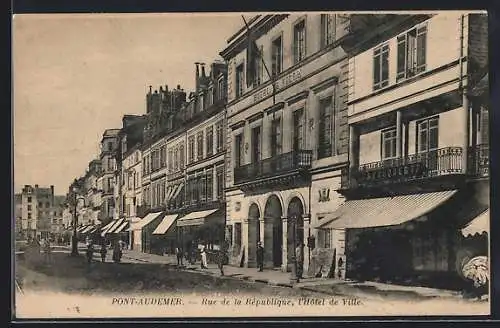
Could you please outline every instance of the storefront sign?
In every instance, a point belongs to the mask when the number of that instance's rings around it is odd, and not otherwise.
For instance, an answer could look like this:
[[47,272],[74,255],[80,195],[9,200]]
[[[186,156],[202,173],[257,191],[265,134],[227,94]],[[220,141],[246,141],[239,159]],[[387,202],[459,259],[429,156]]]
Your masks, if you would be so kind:
[[318,191],[319,193],[318,202],[326,202],[330,201],[330,189],[328,188],[323,188]]
[[[301,68],[299,68],[280,79],[275,82],[275,92],[286,88],[295,82],[302,78]],[[253,102],[256,103],[264,99],[273,94],[273,88],[272,84],[254,94],[253,98]]]
[[413,179],[423,177],[425,173],[425,166],[421,163],[413,163],[404,165],[389,167],[384,167],[376,169],[364,170],[359,171],[359,183],[371,183],[383,180],[388,180]]

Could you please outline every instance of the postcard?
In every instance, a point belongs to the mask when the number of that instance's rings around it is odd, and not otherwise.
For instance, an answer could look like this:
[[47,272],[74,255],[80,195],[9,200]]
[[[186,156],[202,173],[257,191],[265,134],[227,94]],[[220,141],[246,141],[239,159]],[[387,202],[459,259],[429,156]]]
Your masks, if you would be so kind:
[[481,11],[339,12],[76,14],[22,14],[13,16],[14,212],[14,315],[16,319],[115,318],[189,318],[298,317],[476,315],[490,315],[489,189],[488,15]]

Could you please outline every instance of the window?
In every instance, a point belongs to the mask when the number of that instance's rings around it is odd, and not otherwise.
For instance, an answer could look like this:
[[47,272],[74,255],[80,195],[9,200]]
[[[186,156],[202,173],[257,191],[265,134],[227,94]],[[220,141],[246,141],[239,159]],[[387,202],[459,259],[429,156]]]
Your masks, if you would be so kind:
[[252,163],[255,163],[261,160],[261,130],[260,126],[259,126],[252,129]]
[[425,166],[430,170],[433,171],[438,169],[438,156],[437,152],[438,146],[438,117],[434,117],[417,122],[417,134],[416,147],[417,151],[420,155],[419,156],[420,161],[424,162]]
[[213,181],[214,183],[213,174],[213,169],[208,169],[206,175],[206,186],[207,190],[206,195],[207,201],[209,201],[213,200],[213,194],[214,186]]
[[30,211],[32,210],[32,205],[27,205],[27,210]]
[[28,219],[31,220],[32,218],[32,213],[28,213]]
[[170,172],[174,172],[174,160],[173,151],[171,148],[168,153],[168,171]]
[[216,135],[217,141],[216,139],[217,145],[217,153],[223,151],[224,147],[224,142],[223,138],[224,138],[223,122],[222,120],[216,123],[216,131],[217,137]]
[[300,150],[304,148],[304,110],[302,109],[301,109],[294,111],[293,116],[293,150],[296,151]]
[[180,147],[179,154],[180,152],[179,161],[179,166],[181,170],[184,168],[184,144],[181,144]]
[[212,155],[213,153],[213,147],[214,143],[213,136],[213,126],[211,126],[206,129],[206,147],[207,157]]
[[203,131],[199,132],[198,131],[197,138],[197,159],[198,161],[203,159],[203,142],[204,144],[203,135]]
[[242,240],[242,224],[240,223],[235,223],[234,226],[234,243],[236,247],[237,245],[237,250],[239,253],[240,249]]
[[336,31],[336,15],[334,14],[322,14],[321,17],[321,41],[322,47],[325,47],[331,44],[335,41]]
[[262,60],[263,62],[263,47],[261,46],[259,50],[259,56],[255,58],[255,72],[254,74],[255,78],[253,82],[254,86],[257,86],[261,84],[263,80],[263,74],[264,66]]
[[282,70],[282,39],[283,38],[279,37],[275,39],[274,39],[272,43],[272,76],[276,76],[280,74]]
[[179,160],[180,156],[179,155],[179,147],[176,147],[174,153],[174,172],[178,171],[179,169],[179,163],[180,165]]
[[425,71],[426,65],[426,41],[427,27],[426,25],[422,25],[411,30],[402,35],[398,36],[397,41],[398,45],[397,62],[397,81],[413,76],[421,72]]
[[113,146],[112,142],[107,142],[107,149],[108,151],[112,151],[113,147]]
[[243,134],[240,134],[235,136],[235,167],[239,167],[242,166],[243,162],[244,155],[243,136]]
[[160,151],[160,167],[162,167],[162,168],[166,166],[166,146],[161,146]]
[[396,132],[396,128],[392,128],[384,131],[382,131],[382,136],[381,134],[382,139],[381,141],[382,147],[381,151],[382,155],[382,159],[386,159],[395,158],[396,156],[396,139],[397,141]]
[[207,178],[206,174],[202,174],[200,177],[200,181],[199,188],[200,200],[203,202],[205,202],[207,198]]
[[32,198],[33,197],[29,196],[27,198],[28,203],[31,203],[32,202]]
[[319,127],[318,131],[319,135],[318,142],[319,140],[318,149],[318,159],[328,157],[332,155],[332,124],[333,104],[332,97],[326,97],[320,101],[320,110]]
[[279,118],[275,118],[277,119],[272,120],[271,131],[271,156],[275,156],[281,154],[282,150],[282,146],[281,125],[281,119]]
[[417,122],[417,149],[419,153],[423,152],[427,152],[438,149],[438,117],[434,117]]
[[216,174],[217,184],[217,198],[219,199],[223,199],[224,195],[224,166],[222,165],[218,167],[217,168]]
[[217,98],[218,100],[222,100],[225,99],[226,94],[225,87],[225,83],[224,78],[220,78],[218,81],[217,94],[218,95]]
[[195,145],[195,141],[194,136],[190,136],[188,140],[188,163],[190,164],[194,162],[194,158],[195,148],[194,150]]
[[236,97],[240,97],[243,93],[244,77],[244,71],[243,64],[240,64],[236,69]]
[[38,207],[41,208],[43,207],[43,203],[42,202],[38,202]]
[[301,61],[305,58],[306,54],[305,31],[305,20],[300,21],[302,22],[297,23],[294,27],[294,63],[297,63]]
[[388,43],[379,47],[374,50],[373,71],[374,72],[373,81],[373,89],[377,90],[384,87],[388,85],[389,81],[389,64],[388,60],[389,54],[389,48]]

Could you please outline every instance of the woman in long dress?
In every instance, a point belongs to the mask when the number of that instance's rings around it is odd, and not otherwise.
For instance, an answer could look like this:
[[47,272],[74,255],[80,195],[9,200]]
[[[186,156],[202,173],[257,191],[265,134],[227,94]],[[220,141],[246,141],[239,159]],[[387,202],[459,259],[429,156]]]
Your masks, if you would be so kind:
[[207,261],[206,247],[204,246],[202,246],[201,253],[201,267],[202,269],[206,269],[208,268]]

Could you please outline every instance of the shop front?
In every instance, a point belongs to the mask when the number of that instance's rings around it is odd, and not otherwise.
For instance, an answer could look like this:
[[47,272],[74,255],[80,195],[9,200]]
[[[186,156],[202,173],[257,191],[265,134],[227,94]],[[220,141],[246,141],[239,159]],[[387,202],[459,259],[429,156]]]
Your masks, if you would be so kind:
[[225,247],[225,212],[224,208],[215,208],[211,209],[190,212],[178,219],[176,225],[177,229],[178,242],[188,254],[197,253],[199,248],[203,245],[209,252],[219,250],[223,247]]
[[144,218],[136,222],[131,224],[127,230],[132,234],[133,243],[131,248],[137,251],[147,253],[162,254],[162,251],[156,241],[152,236],[153,231],[157,228],[164,216],[166,212],[152,212],[147,214]]
[[319,228],[324,229],[345,230],[346,248],[343,261],[345,273],[341,273],[341,277],[363,281],[367,280],[398,284],[428,286],[437,288],[460,289],[463,285],[456,269],[457,255],[460,248],[460,233],[456,205],[463,202],[464,192],[460,193],[456,190],[444,190],[440,191],[375,198],[369,198],[345,201]]
[[166,214],[154,230],[151,238],[155,240],[155,244],[162,249],[164,253],[173,255],[177,246],[177,234],[176,221],[179,214]]

